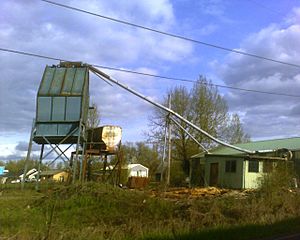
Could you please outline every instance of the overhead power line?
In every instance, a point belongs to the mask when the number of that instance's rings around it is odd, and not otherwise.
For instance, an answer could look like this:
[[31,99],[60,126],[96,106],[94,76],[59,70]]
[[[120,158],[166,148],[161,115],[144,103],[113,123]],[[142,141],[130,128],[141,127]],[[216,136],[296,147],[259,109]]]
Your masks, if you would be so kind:
[[242,55],[272,62],[289,66],[294,67],[300,68],[300,65],[288,62],[286,62],[255,54],[237,50],[218,45],[194,39],[180,35],[155,29],[134,23],[118,19],[100,14],[89,11],[71,6],[69,5],[63,4],[48,0],[39,0],[43,2],[44,2],[61,7],[79,12],[87,14],[101,18],[118,23],[145,30],[160,34],[171,37],[191,42],[209,47],[210,47]]
[[[113,67],[96,64],[89,64],[92,66],[100,68],[114,71],[123,72],[131,74],[135,74],[144,76],[157,78],[162,79],[177,81],[193,83],[204,84],[195,80],[183,78],[179,78],[168,76],[159,75],[142,72],[131,70]],[[219,84],[208,83],[205,85],[209,85],[217,87],[222,88],[240,91],[272,95],[290,97],[300,98],[300,95],[289,94],[276,92],[263,91],[259,90],[242,88],[230,86],[223,85]],[[54,57],[39,54],[28,52],[11,49],[4,48],[0,48],[0,51],[5,52],[34,57],[51,60],[60,61],[71,61],[65,59]]]
[[0,48],[0,51],[12,53],[23,55],[34,57],[36,57],[46,59],[60,61],[67,61],[59,58],[58,58],[47,56],[39,54],[33,53],[22,51],[11,49],[4,48]]

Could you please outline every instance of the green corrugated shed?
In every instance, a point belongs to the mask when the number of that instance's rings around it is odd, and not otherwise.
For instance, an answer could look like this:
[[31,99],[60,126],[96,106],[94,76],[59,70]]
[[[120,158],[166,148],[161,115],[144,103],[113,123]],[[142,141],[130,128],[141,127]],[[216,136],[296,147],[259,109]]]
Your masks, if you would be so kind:
[[57,66],[46,66],[40,85],[37,96],[36,121],[36,131],[33,140],[39,144],[46,143],[43,137],[44,135],[50,143],[59,143],[69,134],[74,130],[74,133],[63,143],[76,143],[79,132],[78,129],[81,118],[84,125],[86,123],[89,105],[89,71],[88,66],[78,63],[62,63]]
[[[210,153],[202,153],[192,156],[191,160],[195,167],[194,172],[192,175],[192,180],[194,185],[201,184],[207,186],[216,186],[228,188],[235,188],[239,189],[248,188],[257,188],[261,185],[261,180],[269,171],[269,169],[274,167],[274,160],[270,159],[266,160],[260,159],[249,159],[248,154],[226,147],[221,146],[210,150]],[[291,160],[293,164],[296,174],[300,177],[300,137],[294,137],[292,138],[278,139],[258,141],[239,144],[235,144],[235,146],[245,149],[257,152],[256,157],[279,157],[275,150],[279,150],[286,149],[292,152],[292,156]],[[204,184],[199,180],[199,176],[204,177]],[[200,174],[201,167],[204,168],[204,173]],[[256,164],[257,168],[253,169],[253,164]],[[252,163],[252,169],[250,166]]]
[[[237,144],[233,145],[248,150],[255,151],[266,152],[284,148],[291,150],[299,150],[300,148],[300,137],[295,137],[291,138],[279,139],[258,141],[246,143]],[[211,150],[210,151],[211,154],[224,155],[244,155],[245,153],[226,147],[221,146]],[[193,158],[198,158],[204,156],[204,153],[200,153],[198,154],[191,157]]]

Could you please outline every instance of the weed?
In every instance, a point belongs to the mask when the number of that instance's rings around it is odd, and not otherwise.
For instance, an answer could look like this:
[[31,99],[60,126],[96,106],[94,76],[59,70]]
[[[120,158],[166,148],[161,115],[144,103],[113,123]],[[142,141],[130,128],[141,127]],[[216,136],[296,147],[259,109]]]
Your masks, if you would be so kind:
[[[69,186],[55,185],[50,188],[43,186],[41,194],[28,189],[23,192],[17,189],[4,190],[0,203],[0,237],[14,237],[18,239],[114,239],[197,239],[245,239],[253,237],[252,231],[261,231],[265,233],[262,228],[272,229],[273,223],[294,217],[299,217],[295,221],[300,228],[300,210],[299,202],[300,198],[298,193],[278,188],[278,192],[266,193],[264,189],[257,191],[242,198],[235,196],[223,196],[215,198],[206,198],[167,200],[162,197],[154,197],[146,191],[126,190],[109,185],[93,183]],[[269,234],[278,233],[271,230]],[[244,238],[238,238],[238,234]]]

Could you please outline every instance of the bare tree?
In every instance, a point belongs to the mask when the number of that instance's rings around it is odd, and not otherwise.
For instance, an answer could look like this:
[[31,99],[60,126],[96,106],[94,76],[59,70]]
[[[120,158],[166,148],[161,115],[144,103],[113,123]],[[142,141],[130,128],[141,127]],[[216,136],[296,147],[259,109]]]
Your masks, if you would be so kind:
[[230,120],[228,122],[227,127],[226,127],[223,135],[224,137],[223,139],[228,142],[232,144],[250,142],[250,135],[244,132],[244,130],[238,114],[235,113],[230,116]]
[[92,103],[92,108],[91,106],[88,113],[87,124],[87,128],[95,128],[99,126],[100,124],[100,113],[99,113],[97,105],[94,103]]

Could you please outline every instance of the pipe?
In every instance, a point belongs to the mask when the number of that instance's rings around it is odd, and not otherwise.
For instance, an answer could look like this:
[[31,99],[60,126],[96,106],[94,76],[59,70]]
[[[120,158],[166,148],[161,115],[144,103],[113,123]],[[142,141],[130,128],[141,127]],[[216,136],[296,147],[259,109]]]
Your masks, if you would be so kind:
[[240,148],[233,145],[227,143],[214,137],[199,127],[189,121],[177,113],[170,109],[158,103],[151,100],[145,96],[134,90],[123,84],[96,68],[91,65],[89,65],[89,69],[98,76],[97,73],[101,76],[114,83],[120,87],[133,94],[153,105],[175,116],[184,122],[204,135],[214,141],[224,146],[234,149],[238,151],[243,152],[250,154],[254,154],[255,152],[256,151],[251,151],[246,149]]
[[192,138],[192,140],[198,144],[206,153],[209,153],[208,149],[207,149],[194,137],[183,127],[181,126],[179,122],[178,122],[173,118],[172,117],[170,118],[175,124],[176,125]]

